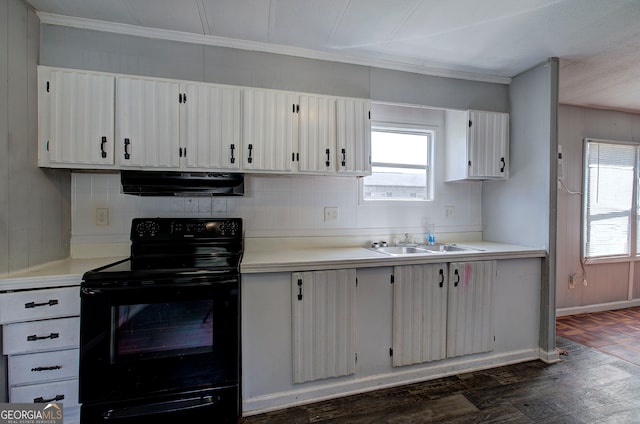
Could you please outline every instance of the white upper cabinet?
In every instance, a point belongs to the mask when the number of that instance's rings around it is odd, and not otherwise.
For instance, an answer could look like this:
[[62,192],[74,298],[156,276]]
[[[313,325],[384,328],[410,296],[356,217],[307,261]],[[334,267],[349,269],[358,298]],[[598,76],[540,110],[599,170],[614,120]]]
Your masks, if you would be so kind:
[[180,151],[179,128],[179,86],[177,82],[150,78],[124,77],[118,77],[116,83],[116,149],[118,157],[118,162],[121,167],[152,168],[178,168],[180,164],[179,155]]
[[65,167],[72,165],[81,168],[90,168],[103,165],[114,165],[114,77],[107,74],[52,68],[41,66],[38,69],[38,114],[39,118],[38,131],[38,153],[40,166]]
[[338,99],[336,103],[337,117],[337,171],[340,173],[358,175],[371,175],[371,133],[370,110],[370,101],[358,99]]
[[365,100],[216,84],[45,67],[39,67],[39,165],[45,167],[100,169],[127,169],[255,172],[260,173],[301,173],[329,175],[370,175],[370,101]]
[[504,113],[470,110],[468,111],[446,111],[445,117],[446,145],[446,181],[473,180],[494,180],[507,179],[509,171],[509,115]]
[[181,155],[186,158],[186,162],[183,166],[189,168],[239,170],[242,164],[241,123],[241,91],[239,87],[187,82],[180,85],[180,123]]
[[295,161],[291,156],[295,154],[293,146],[294,138],[297,128],[297,116],[295,120],[296,97],[294,93],[270,90],[247,88],[243,90],[242,136],[243,144],[243,169],[280,172],[292,172]]
[[256,89],[243,89],[243,169],[262,170],[272,172],[293,172],[334,175],[338,174],[361,175],[370,175],[370,104],[369,100],[338,98],[334,97]]
[[335,98],[307,95],[300,95],[298,100],[299,108],[299,126],[298,149],[296,153],[296,161],[298,161],[298,171],[303,172],[329,173],[336,171],[336,103]]

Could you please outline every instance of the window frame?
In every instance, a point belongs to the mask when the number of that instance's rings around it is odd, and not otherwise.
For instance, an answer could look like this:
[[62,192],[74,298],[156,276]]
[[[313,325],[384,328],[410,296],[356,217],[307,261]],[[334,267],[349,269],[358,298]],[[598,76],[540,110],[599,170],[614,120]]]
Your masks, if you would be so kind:
[[[371,133],[376,132],[385,132],[405,134],[423,134],[428,136],[427,145],[427,163],[424,169],[426,176],[426,198],[390,198],[386,197],[376,198],[365,198],[364,193],[365,186],[364,181],[365,177],[359,179],[358,189],[359,195],[359,204],[364,205],[397,205],[418,204],[434,201],[434,182],[435,144],[438,137],[438,126],[392,122],[372,121],[371,126]],[[383,162],[373,162],[372,159],[371,164],[372,169],[376,166],[381,166],[410,169],[423,169],[418,165],[398,164]]]
[[[583,192],[581,220],[581,259],[584,264],[610,263],[640,261],[640,249],[638,245],[639,240],[638,229],[638,220],[640,216],[640,198],[639,194],[640,186],[640,143],[627,141],[614,140],[590,138],[584,138],[583,149]],[[588,163],[589,157],[589,143],[607,144],[634,147],[633,171],[628,231],[628,241],[629,245],[627,254],[616,254],[587,257],[587,237],[589,221],[587,216],[589,197]]]

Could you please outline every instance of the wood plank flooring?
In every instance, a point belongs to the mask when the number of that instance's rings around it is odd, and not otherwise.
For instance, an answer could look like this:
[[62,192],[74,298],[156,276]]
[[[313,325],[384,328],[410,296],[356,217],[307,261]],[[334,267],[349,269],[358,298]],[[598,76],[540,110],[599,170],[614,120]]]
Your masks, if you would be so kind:
[[619,310],[591,313],[562,317],[558,317],[556,326],[557,334],[577,342],[636,364],[640,366],[640,307],[636,307]]
[[[615,315],[583,317],[565,317],[558,320],[557,347],[565,351],[559,364],[550,365],[535,361],[464,374],[306,405],[248,417],[241,420],[243,424],[312,423],[340,424],[419,423],[640,423],[640,365],[640,361],[631,361],[628,353],[623,354],[614,346],[621,341],[640,352],[640,322],[640,307],[635,311],[619,311]],[[623,325],[623,331],[616,333],[616,325]],[[620,318],[621,323],[612,323]],[[567,337],[582,340],[577,342]]]

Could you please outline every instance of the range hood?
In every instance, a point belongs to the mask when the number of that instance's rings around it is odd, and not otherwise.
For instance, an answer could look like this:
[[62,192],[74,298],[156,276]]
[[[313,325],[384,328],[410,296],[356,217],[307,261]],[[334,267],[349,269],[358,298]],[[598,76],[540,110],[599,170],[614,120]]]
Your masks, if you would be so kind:
[[188,197],[203,196],[244,196],[244,174],[196,172],[145,171],[121,171],[121,181],[123,193],[141,196],[184,196]]

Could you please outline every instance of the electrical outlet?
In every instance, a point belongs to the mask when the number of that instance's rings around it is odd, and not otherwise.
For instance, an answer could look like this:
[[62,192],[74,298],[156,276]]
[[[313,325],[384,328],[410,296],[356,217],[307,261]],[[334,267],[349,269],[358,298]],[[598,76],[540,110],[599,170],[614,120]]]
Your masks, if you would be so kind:
[[445,206],[444,209],[444,216],[448,218],[450,218],[454,217],[455,211],[455,206]]
[[96,208],[96,225],[102,226],[106,226],[109,225],[109,208]]
[[325,207],[324,210],[324,221],[326,222],[337,221],[338,219],[338,207]]

